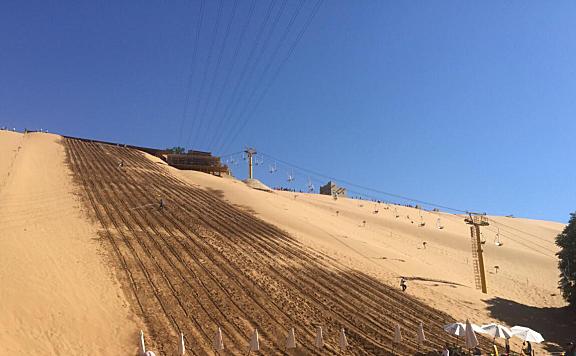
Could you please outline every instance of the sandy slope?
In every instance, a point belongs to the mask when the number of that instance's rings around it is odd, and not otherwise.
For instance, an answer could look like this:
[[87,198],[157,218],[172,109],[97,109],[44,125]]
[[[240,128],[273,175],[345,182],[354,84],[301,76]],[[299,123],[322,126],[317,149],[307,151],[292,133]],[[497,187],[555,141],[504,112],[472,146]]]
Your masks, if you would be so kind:
[[123,293],[107,265],[97,238],[97,229],[80,209],[81,204],[73,194],[75,188],[64,162],[65,154],[57,135],[36,133],[23,135],[0,130],[0,354],[22,355],[27,354],[82,355],[105,354],[110,355],[133,354],[135,350],[134,341],[138,326],[131,315]]
[[[226,200],[249,209],[265,220],[291,233],[307,245],[333,256],[348,265],[366,272],[391,285],[398,285],[398,276],[406,276],[410,278],[408,293],[460,319],[469,318],[479,324],[495,321],[513,325],[522,322],[536,329],[541,325],[527,312],[534,308],[559,308],[565,305],[557,290],[558,271],[556,264],[554,238],[564,226],[558,223],[515,218],[493,217],[492,225],[483,229],[485,257],[489,292],[486,296],[475,289],[471,263],[469,228],[460,216],[422,211],[412,208],[348,199],[334,200],[329,196],[284,192],[269,193],[251,189],[235,179],[213,177],[202,173],[179,171],[180,177],[205,189],[219,192]],[[499,228],[503,246],[497,247],[493,241]],[[439,217],[443,229],[436,228]],[[497,274],[494,266],[500,266]]]

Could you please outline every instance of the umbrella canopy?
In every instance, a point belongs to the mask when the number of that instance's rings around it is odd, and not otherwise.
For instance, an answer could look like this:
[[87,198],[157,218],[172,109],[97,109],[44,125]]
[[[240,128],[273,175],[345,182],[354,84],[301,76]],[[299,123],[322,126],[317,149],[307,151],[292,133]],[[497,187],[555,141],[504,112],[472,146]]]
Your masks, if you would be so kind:
[[213,347],[215,351],[220,351],[224,350],[224,346],[223,341],[221,328],[219,326],[213,340]]
[[315,342],[315,346],[318,348],[323,348],[324,346],[324,342],[322,328],[321,326],[317,327],[317,332]]
[[144,355],[146,352],[145,344],[144,339],[144,335],[142,330],[141,329],[139,336],[139,355]]
[[502,338],[509,339],[512,335],[513,337],[512,331],[506,327],[498,324],[493,323],[491,324],[483,325],[482,328],[485,334],[492,336],[494,338]]
[[515,326],[510,329],[512,333],[512,335],[517,337],[525,341],[527,341],[539,343],[543,341],[544,341],[544,339],[541,334],[529,328],[520,326]]
[[257,329],[255,329],[250,341],[250,351],[260,351],[259,336]]
[[450,334],[452,335],[459,336],[463,336],[465,333],[466,328],[466,324],[458,322],[456,323],[449,324],[444,326],[444,330]]
[[183,334],[181,333],[179,342],[178,347],[178,355],[180,356],[184,356],[185,354],[186,349],[185,348],[185,343]]
[[400,343],[402,340],[402,338],[400,326],[398,323],[396,323],[395,328],[394,343]]
[[470,349],[474,348],[479,345],[478,341],[471,323],[467,320],[466,320],[465,341],[466,346],[469,350]]
[[[463,336],[465,335],[466,327],[466,323],[458,322],[454,323],[444,326],[444,330],[450,334],[457,336]],[[486,333],[481,327],[475,324],[471,323],[470,324],[471,326],[473,331],[477,333]]]
[[286,349],[293,349],[297,347],[296,342],[295,333],[294,328],[291,328],[289,333],[287,337],[286,344]]
[[339,339],[339,346],[342,351],[346,350],[348,346],[348,342],[346,337],[344,328],[342,328],[340,332]]
[[423,344],[426,339],[424,333],[423,325],[422,322],[421,322],[417,331],[417,341],[419,345]]

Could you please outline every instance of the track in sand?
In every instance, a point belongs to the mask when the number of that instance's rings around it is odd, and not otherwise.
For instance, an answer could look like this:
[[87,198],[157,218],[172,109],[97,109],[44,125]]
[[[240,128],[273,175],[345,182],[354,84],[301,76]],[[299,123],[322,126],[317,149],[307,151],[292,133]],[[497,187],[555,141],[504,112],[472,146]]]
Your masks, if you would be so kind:
[[[285,338],[290,327],[295,327],[301,354],[321,354],[313,346],[316,326],[323,326],[327,346],[321,353],[338,354],[337,337],[339,328],[345,328],[352,354],[384,355],[392,352],[394,323],[401,323],[404,339],[396,348],[396,354],[414,354],[419,350],[415,335],[419,323],[423,322],[429,341],[420,350],[441,349],[445,342],[457,342],[442,330],[442,326],[453,321],[450,316],[434,309],[360,272],[346,268],[331,258],[305,247],[288,234],[248,213],[221,200],[215,195],[184,182],[172,175],[169,169],[146,158],[142,152],[127,148],[67,138],[64,142],[70,167],[92,214],[104,226],[101,235],[112,254],[128,298],[132,298],[135,311],[147,324],[150,348],[162,355],[176,354],[178,333],[184,333],[189,353],[196,355],[211,354],[212,338],[218,325],[222,328],[226,352],[234,354],[247,353],[249,337],[255,327],[260,331],[262,354],[284,354]],[[165,204],[164,210],[158,207],[161,198]],[[483,347],[488,348],[488,340],[482,339]]]

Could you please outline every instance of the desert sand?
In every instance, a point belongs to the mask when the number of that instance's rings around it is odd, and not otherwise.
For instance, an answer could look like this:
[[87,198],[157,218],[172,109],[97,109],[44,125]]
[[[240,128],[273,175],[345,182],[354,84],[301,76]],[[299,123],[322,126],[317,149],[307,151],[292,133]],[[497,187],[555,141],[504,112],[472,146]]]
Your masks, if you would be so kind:
[[59,136],[45,133],[23,134],[0,130],[0,355],[94,355],[98,354],[115,355],[135,354],[135,335],[142,326],[130,309],[97,235],[99,227],[89,220],[75,192],[79,189],[74,185],[65,162],[65,153]]
[[[565,303],[559,295],[554,238],[564,226],[557,222],[490,216],[490,226],[483,229],[488,295],[475,289],[471,261],[469,228],[460,216],[396,205],[313,194],[255,190],[235,179],[173,169],[159,159],[134,150],[95,143],[85,143],[45,133],[19,134],[0,130],[0,354],[90,354],[131,355],[136,353],[136,333],[141,328],[151,337],[150,345],[162,354],[171,354],[175,346],[161,343],[177,338],[176,329],[186,330],[187,342],[197,342],[199,350],[210,350],[209,340],[217,323],[222,323],[229,349],[241,350],[255,326],[261,326],[262,344],[270,353],[278,353],[287,326],[302,322],[302,340],[312,340],[315,325],[324,324],[330,336],[343,323],[350,331],[350,342],[363,352],[370,353],[370,347],[389,347],[391,323],[399,320],[410,329],[422,318],[436,334],[429,346],[439,348],[446,339],[440,326],[449,320],[469,320],[479,324],[498,322],[508,325],[526,325],[542,332],[550,344],[536,350],[554,350],[554,344],[562,343],[575,325],[565,313]],[[403,294],[397,292],[400,275],[408,278],[408,291]],[[160,197],[166,199],[166,210],[155,208]],[[405,350],[415,350],[414,340],[406,341]],[[118,157],[122,157],[126,167],[118,167]],[[498,232],[502,246],[494,244]],[[408,330],[405,337],[412,339],[413,330]],[[155,324],[144,327],[146,321],[153,320]]]
[[[398,286],[400,275],[408,278],[408,293],[460,320],[468,318],[479,325],[495,322],[510,326],[518,324],[540,329],[545,325],[544,335],[556,340],[554,333],[568,334],[567,324],[550,330],[542,312],[547,309],[559,311],[547,317],[554,320],[565,305],[557,287],[558,276],[555,237],[564,227],[562,223],[517,218],[489,216],[491,225],[481,229],[485,240],[484,251],[488,290],[488,294],[483,294],[475,288],[471,260],[470,226],[465,224],[463,216],[423,210],[390,204],[344,198],[336,200],[329,196],[281,191],[270,193],[253,189],[232,178],[221,178],[191,171],[175,171],[179,176],[197,186],[218,193],[231,203],[240,206],[297,237],[302,243],[337,259],[348,266],[365,272],[389,285]],[[495,237],[499,231],[501,246],[496,246]]]

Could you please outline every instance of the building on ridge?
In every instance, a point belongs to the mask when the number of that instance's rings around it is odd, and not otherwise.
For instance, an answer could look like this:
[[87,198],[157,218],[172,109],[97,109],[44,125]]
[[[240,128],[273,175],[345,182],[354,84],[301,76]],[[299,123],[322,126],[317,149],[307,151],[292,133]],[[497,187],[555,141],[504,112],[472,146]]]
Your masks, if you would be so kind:
[[337,186],[334,182],[330,181],[325,185],[320,187],[320,194],[333,196],[342,197],[346,197],[347,195],[346,188],[341,187]]

